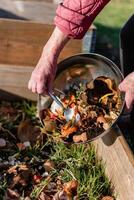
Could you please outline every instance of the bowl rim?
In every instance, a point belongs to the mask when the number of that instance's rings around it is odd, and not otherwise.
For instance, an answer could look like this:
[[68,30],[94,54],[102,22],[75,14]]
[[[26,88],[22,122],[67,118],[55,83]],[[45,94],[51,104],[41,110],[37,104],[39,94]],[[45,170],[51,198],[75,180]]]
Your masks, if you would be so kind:
[[[74,58],[78,56],[87,56],[85,57],[92,56],[96,56],[110,63],[112,68],[117,71],[117,74],[119,74],[122,81],[124,78],[123,73],[121,71],[113,61],[112,61],[108,58],[100,54],[94,53],[77,53],[79,54],[75,54],[67,58],[66,58],[58,63],[57,72],[55,78],[55,80],[57,76],[65,70],[67,69],[65,68],[63,68],[64,63],[69,61],[69,60]],[[90,139],[85,142],[67,142],[61,139],[60,140],[62,143],[67,144],[85,144],[93,141],[103,137],[110,132],[111,129],[115,126],[116,126],[116,124],[123,111],[125,104],[125,97],[124,92],[120,92],[122,93],[122,105],[120,110],[119,113],[118,117],[116,118],[108,129],[104,131],[100,134],[95,137],[94,137]],[[40,114],[42,110],[39,109],[39,105],[41,100],[42,95],[40,93],[37,98],[38,106],[38,110],[40,122],[41,122],[42,126],[44,126],[43,119],[41,119]]]

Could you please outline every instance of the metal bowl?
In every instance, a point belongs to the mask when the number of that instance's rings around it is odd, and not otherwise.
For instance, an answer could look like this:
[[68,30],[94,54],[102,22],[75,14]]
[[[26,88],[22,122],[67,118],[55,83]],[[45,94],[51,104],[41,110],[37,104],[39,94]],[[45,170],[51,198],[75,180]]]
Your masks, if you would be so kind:
[[[123,80],[123,76],[120,70],[112,61],[105,57],[101,55],[92,53],[88,53],[84,54],[78,54],[68,58],[64,60],[58,64],[58,68],[56,76],[54,83],[54,88],[58,88],[59,90],[64,91],[68,89],[73,83],[80,83],[80,82],[84,83],[89,82],[95,79],[100,76],[105,76],[115,80],[116,85],[118,86],[121,81]],[[40,95],[39,94],[38,101],[39,116],[43,125],[42,114],[42,110],[49,107],[52,103],[52,99],[48,96],[44,96]],[[113,123],[110,128],[99,135],[87,141],[88,142],[89,142],[98,138],[102,137],[109,132],[111,127],[116,123],[123,109],[124,103],[124,95],[125,94],[121,93],[121,98],[120,113],[118,117]]]

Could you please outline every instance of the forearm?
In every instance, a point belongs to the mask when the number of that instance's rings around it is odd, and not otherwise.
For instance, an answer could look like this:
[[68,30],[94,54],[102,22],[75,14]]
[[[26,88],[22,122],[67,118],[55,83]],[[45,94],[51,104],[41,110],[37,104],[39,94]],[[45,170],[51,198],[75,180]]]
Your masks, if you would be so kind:
[[56,27],[55,28],[51,36],[45,46],[42,53],[43,58],[44,56],[48,56],[50,55],[56,57],[57,59],[61,51],[64,47],[66,43],[70,40],[68,36],[66,35],[60,30]]
[[44,47],[40,58],[36,66],[31,75],[31,77],[28,84],[28,88],[33,91],[32,92],[40,94],[46,94],[47,92],[52,90],[53,86],[53,81],[56,73],[57,65],[57,60],[59,55],[61,51],[65,45],[69,40],[69,38],[62,32],[56,27],[55,28],[47,43],[46,43]]

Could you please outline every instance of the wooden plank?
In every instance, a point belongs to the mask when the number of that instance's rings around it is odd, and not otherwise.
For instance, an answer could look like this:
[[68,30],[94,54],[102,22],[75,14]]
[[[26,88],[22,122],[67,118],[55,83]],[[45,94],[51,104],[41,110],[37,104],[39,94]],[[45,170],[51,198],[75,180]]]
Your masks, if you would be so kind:
[[[13,94],[18,96],[14,96],[14,99],[18,99],[18,97],[25,98],[35,101],[37,100],[37,95],[32,93],[32,92],[28,90],[28,87],[27,87],[30,76],[33,69],[33,67],[26,66],[28,67],[20,66],[12,66],[12,67],[9,65],[0,64],[0,90],[7,92],[10,94],[12,93]],[[4,94],[3,92],[0,99],[4,98]],[[5,99],[7,99],[8,98],[6,94]]]
[[118,127],[114,128],[112,128],[110,132],[105,136],[93,142],[96,148],[97,155],[101,158],[106,168],[106,173],[111,181],[115,189],[115,193],[117,194],[117,200],[131,200],[133,199],[134,191],[134,157],[124,138],[121,133]]
[[[33,22],[18,20],[12,20],[0,19],[0,44],[1,42],[0,49],[0,63],[9,64],[22,65],[31,66],[35,66],[41,54],[44,44],[46,43],[50,36],[54,28],[54,25],[49,25]],[[82,46],[82,41],[80,40],[71,40],[65,47],[63,51],[61,53],[59,60],[62,60],[74,54],[81,52]]]
[[10,0],[0,0],[0,9],[3,10],[9,11],[12,12],[17,12],[16,7],[14,3],[15,2],[13,2]]
[[[30,93],[27,89],[27,84],[30,77],[31,72],[36,65],[38,61],[45,43],[46,43],[50,36],[53,30],[54,25],[48,25],[40,23],[18,20],[12,20],[0,19],[0,44],[1,42],[0,49],[0,89],[4,90],[8,92],[11,92],[16,95],[33,100],[36,100],[36,96]],[[82,41],[72,40],[66,45],[63,51],[62,51],[58,61],[59,61],[78,53],[82,51]],[[28,67],[32,65],[34,67]],[[21,79],[21,85],[19,82]]]
[[19,0],[15,0],[13,1],[15,8],[16,6],[16,12],[13,14],[19,15],[17,16],[23,17],[30,20],[35,21],[46,24],[53,24],[56,10],[57,6],[57,5],[52,2],[38,1],[27,1]]

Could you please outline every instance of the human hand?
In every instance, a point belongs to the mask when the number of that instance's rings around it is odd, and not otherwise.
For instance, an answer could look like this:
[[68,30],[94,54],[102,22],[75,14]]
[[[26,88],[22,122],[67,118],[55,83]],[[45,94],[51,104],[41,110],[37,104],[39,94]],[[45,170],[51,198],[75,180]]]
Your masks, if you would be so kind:
[[37,64],[37,65],[33,71],[31,75],[31,77],[28,84],[28,88],[34,93],[43,94],[47,94],[47,92],[52,90],[53,84],[53,80],[54,80],[57,68],[57,56],[55,56],[50,52],[49,51],[47,47],[45,47],[43,51],[42,55]]
[[126,76],[124,80],[120,83],[119,88],[121,91],[125,92],[125,98],[126,106],[128,110],[131,110],[134,103],[134,72],[131,73],[127,76]]
[[53,86],[53,80],[54,80],[57,68],[57,60],[59,55],[61,51],[65,45],[69,40],[69,38],[56,27],[53,32],[51,36],[46,44],[44,48],[40,59],[39,60],[37,65],[33,71],[31,75],[31,77],[28,84],[28,88],[34,93],[43,94],[47,94],[49,90],[50,91],[51,91]]

